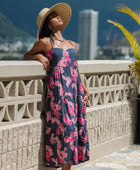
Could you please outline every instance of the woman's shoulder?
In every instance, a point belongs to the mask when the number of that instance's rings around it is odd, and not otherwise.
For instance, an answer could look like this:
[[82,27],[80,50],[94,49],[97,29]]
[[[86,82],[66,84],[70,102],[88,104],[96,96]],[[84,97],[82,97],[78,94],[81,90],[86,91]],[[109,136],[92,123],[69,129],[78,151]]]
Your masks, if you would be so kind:
[[76,46],[76,42],[75,42],[71,40],[70,40],[72,44]]
[[36,45],[39,46],[40,46],[45,49],[48,50],[51,48],[50,39],[49,37],[44,37],[40,39],[35,42]]
[[50,43],[50,38],[48,37],[44,37],[38,40],[37,41],[37,42],[42,44],[49,45]]

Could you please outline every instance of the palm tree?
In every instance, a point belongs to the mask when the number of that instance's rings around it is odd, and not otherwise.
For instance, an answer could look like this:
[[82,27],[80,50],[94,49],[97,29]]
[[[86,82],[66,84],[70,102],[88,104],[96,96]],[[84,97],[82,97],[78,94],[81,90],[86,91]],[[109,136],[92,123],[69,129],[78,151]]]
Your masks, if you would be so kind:
[[[136,74],[138,78],[139,81],[140,79],[140,46],[135,37],[121,24],[117,22],[111,21],[113,20],[108,20],[108,22],[113,24],[119,28],[123,33],[129,42],[134,52],[136,59],[136,61],[129,66],[132,68],[132,69]],[[140,13],[139,11],[137,12],[131,10],[131,9],[124,5],[118,5],[116,8],[117,11],[120,12],[125,13],[129,15],[140,25]]]

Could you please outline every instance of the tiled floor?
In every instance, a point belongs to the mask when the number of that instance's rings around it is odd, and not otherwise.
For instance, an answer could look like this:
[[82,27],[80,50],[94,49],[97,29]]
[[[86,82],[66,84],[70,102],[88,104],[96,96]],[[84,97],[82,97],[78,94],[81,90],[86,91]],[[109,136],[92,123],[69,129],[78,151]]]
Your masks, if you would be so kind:
[[82,168],[79,170],[140,170],[140,145],[131,145],[131,146],[124,148],[116,152],[114,152],[106,156],[99,159],[92,164]]

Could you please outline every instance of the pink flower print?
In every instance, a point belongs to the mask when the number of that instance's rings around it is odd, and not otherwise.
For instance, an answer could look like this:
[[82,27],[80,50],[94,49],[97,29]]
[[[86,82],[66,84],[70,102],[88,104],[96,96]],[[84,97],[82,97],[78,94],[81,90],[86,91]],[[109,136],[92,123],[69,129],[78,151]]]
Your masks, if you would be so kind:
[[50,146],[46,145],[46,152],[45,155],[48,162],[50,158],[53,154],[54,154],[52,148]]
[[77,134],[78,129],[75,125],[75,130],[74,134],[77,138],[78,136],[78,132]]
[[67,62],[63,63],[67,66],[68,65]]
[[77,164],[78,162],[78,156],[74,155],[74,160]]
[[79,160],[80,160],[84,161],[85,157],[84,159],[84,154],[81,150],[80,152],[79,150],[78,155]]
[[74,106],[73,102],[70,101],[66,99],[65,100],[68,105],[68,112],[72,115],[70,116],[75,116],[74,110]]
[[77,61],[75,61],[74,64],[74,66],[77,66]]
[[64,138],[64,142],[67,143],[69,142],[70,144],[71,150],[76,151],[77,153],[77,148],[75,147],[73,143],[74,143],[75,139],[75,135],[72,131],[69,137],[68,136]]
[[65,158],[67,157],[67,153],[66,152],[67,148],[65,146],[64,151],[61,151],[59,156],[60,158],[60,162],[64,164],[65,162]]
[[53,73],[54,73],[55,78],[59,78],[58,79],[60,78],[59,71],[59,70],[55,68]]
[[75,115],[77,115],[78,111],[78,106],[76,102],[76,104],[75,107],[76,105],[75,111]]
[[72,141],[70,144],[71,150],[75,151],[73,150],[75,150],[75,147]]
[[57,149],[59,149],[60,150],[62,146],[61,142],[60,141],[57,136],[55,137],[54,138],[54,133],[51,134],[50,143],[53,144],[57,143]]
[[77,78],[76,77],[72,77],[72,80],[76,82],[77,82]]
[[83,95],[84,93],[83,87],[80,81],[80,90]]
[[75,137],[73,136],[70,137],[70,142],[74,142],[75,141]]
[[78,135],[81,135],[83,133],[84,129],[82,126],[78,132]]
[[62,56],[61,60],[57,63],[57,66],[64,67],[65,65],[64,64],[64,60]]
[[52,49],[51,51],[50,49],[47,53],[47,55],[52,55],[53,53]]
[[64,67],[69,64],[66,63],[69,62],[70,64],[71,60],[69,57],[68,51],[67,53],[65,49],[64,51],[63,53],[63,57],[61,57],[61,59],[58,63],[57,65],[60,66]]
[[50,119],[51,121],[51,111],[48,111],[47,113],[46,111],[47,119],[46,121],[49,122]]
[[85,113],[86,113],[86,102],[85,100],[82,104],[82,112]]
[[88,141],[88,132],[86,132],[86,136],[81,140],[84,141],[86,144]]
[[63,52],[63,56],[69,56],[68,52],[66,52],[68,51],[64,49]]
[[60,113],[59,112],[61,109],[60,101],[59,99],[58,103],[53,103],[53,107],[52,108],[54,116],[55,115],[58,117],[60,117]]
[[75,138],[74,134],[75,135],[72,131],[69,138],[71,150],[75,151],[76,149],[76,148],[73,143],[74,143],[75,139]]
[[[49,95],[52,99],[54,96],[53,95],[53,91],[51,91],[50,90]],[[54,100],[54,99],[53,98],[53,100]]]
[[59,128],[56,129],[56,133],[57,135],[61,134],[61,132]]
[[85,120],[81,117],[80,116],[79,121],[83,126],[85,124]]
[[67,114],[66,113],[64,119],[63,117],[64,122],[68,125],[71,125],[72,123]]
[[75,88],[76,92],[76,96],[77,94],[77,85],[74,83],[72,83],[72,88]]
[[46,55],[46,57],[47,57],[51,60],[52,60],[52,56],[53,52],[52,50],[49,50]]
[[79,151],[83,151],[83,153],[85,153],[84,150],[85,152],[85,147],[83,146],[78,145],[78,149]]
[[63,67],[60,67],[60,70],[63,75],[64,71]]
[[81,101],[84,99],[82,98],[84,97],[80,96]]
[[46,130],[46,134],[49,134],[51,130],[51,128],[47,127]]
[[64,136],[65,129],[62,123],[59,124],[60,133],[64,135],[62,136]]
[[87,149],[87,155],[89,158],[89,151]]
[[54,159],[56,158],[51,158],[52,161],[55,162],[55,166],[58,166],[58,158]]
[[55,82],[55,86],[56,84],[59,88],[60,86],[59,95],[62,96],[63,96],[64,92],[64,89],[61,83],[62,82],[56,81]]
[[67,143],[69,142],[69,137],[68,136],[64,138],[64,142]]
[[78,158],[78,154],[77,147],[74,153],[74,154],[76,157],[77,158]]
[[59,135],[59,134],[63,134],[64,137],[64,133],[65,129],[62,123],[60,124],[59,125],[59,126],[56,130],[56,134]]
[[64,158],[60,155],[59,154],[60,158],[60,160],[59,158],[60,163],[64,164],[65,163]]
[[71,69],[72,80],[76,82],[77,82],[77,78],[78,74],[77,75],[77,70],[73,69]]
[[63,75],[62,76],[62,77],[65,81],[66,79],[66,86],[69,87],[69,85],[71,82],[71,78],[67,76],[67,77]]
[[85,157],[84,158],[85,154],[85,147],[83,146],[78,145],[78,158],[83,161],[84,161]]
[[52,94],[51,99],[51,100],[50,104],[53,110],[55,109],[54,106],[54,102],[55,98]]
[[61,152],[62,145],[59,139],[58,138],[59,137],[55,137],[57,138],[57,153],[59,156]]
[[66,91],[65,96],[69,96],[72,100],[73,95],[71,94],[73,93],[67,92]]
[[51,75],[50,78],[49,83],[50,87],[55,88],[55,83],[54,85],[53,77]]
[[60,150],[61,152],[62,145],[60,141],[56,135],[55,139],[57,143],[57,154],[60,155]]
[[73,74],[72,75],[76,77],[78,76],[78,70],[77,69],[73,69]]
[[59,125],[60,123],[59,119],[54,117],[51,119],[52,123],[56,123],[55,122]]
[[72,60],[68,57],[70,56],[68,55],[64,57],[68,60],[66,61],[70,63],[71,61]]
[[54,115],[58,117],[60,117],[60,113],[56,110],[54,108],[53,113]]

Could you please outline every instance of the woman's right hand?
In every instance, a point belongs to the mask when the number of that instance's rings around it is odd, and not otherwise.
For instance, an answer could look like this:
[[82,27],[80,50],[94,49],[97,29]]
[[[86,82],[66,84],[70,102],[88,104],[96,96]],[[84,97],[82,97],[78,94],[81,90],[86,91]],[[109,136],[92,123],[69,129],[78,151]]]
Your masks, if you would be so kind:
[[49,70],[49,64],[50,64],[48,59],[42,55],[43,56],[38,57],[38,59],[43,65],[46,70]]

